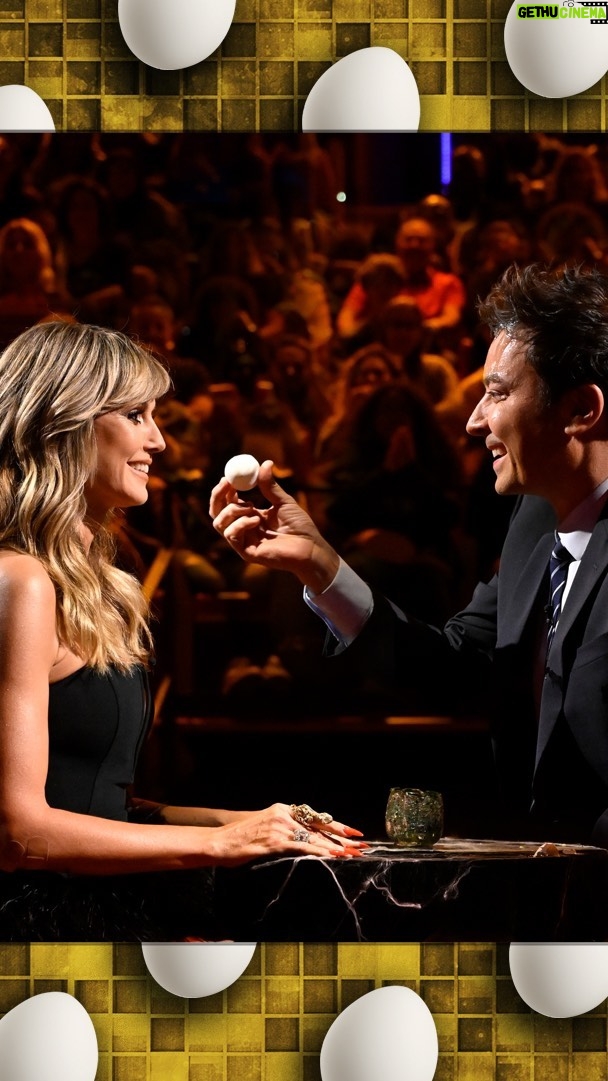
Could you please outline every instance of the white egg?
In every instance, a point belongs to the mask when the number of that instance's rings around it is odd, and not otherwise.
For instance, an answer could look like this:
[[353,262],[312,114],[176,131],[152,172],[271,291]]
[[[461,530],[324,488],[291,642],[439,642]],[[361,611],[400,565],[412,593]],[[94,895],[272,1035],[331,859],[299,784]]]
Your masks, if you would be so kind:
[[226,478],[237,491],[247,491],[256,486],[260,467],[258,462],[252,455],[244,453],[233,457],[225,464],[224,474]]
[[0,132],[54,132],[55,128],[52,116],[45,102],[29,87],[17,84],[0,86]]
[[525,88],[545,98],[563,98],[578,94],[593,86],[608,71],[608,25],[595,24],[588,18],[574,17],[585,10],[577,4],[575,8],[564,6],[561,1],[551,6],[566,14],[555,19],[518,18],[518,9],[528,6],[514,2],[505,21],[504,40],[507,59],[515,76]]
[[142,949],[145,962],[151,976],[166,990],[182,998],[197,998],[212,995],[228,987],[240,977],[250,962],[256,949],[257,943],[176,943],[142,943]]
[[438,1037],[433,1018],[425,1003],[414,991],[402,986],[387,986],[370,992],[353,1002],[335,1020],[328,1031],[322,1044],[320,1066],[322,1081],[431,1081],[435,1073],[438,1057]]
[[608,943],[564,943],[543,942],[539,943],[512,943],[510,947],[509,960],[513,983],[522,999],[536,1012],[551,1017],[572,1017],[586,1012],[598,1006],[608,995]]
[[418,89],[410,68],[397,52],[387,47],[368,47],[354,52],[342,58],[321,75],[310,91],[304,106],[302,121],[303,132],[346,131],[372,132],[413,131],[418,129],[420,118],[420,103]]
[[92,1021],[83,1006],[72,996],[62,992],[46,992],[25,1000],[14,1008],[0,1020],[0,1078],[12,1081],[94,1081],[98,1065],[98,1044]]
[[165,70],[181,69],[199,63],[215,51],[228,33],[233,20],[237,0],[118,0],[118,19],[125,42],[137,58],[149,66]]

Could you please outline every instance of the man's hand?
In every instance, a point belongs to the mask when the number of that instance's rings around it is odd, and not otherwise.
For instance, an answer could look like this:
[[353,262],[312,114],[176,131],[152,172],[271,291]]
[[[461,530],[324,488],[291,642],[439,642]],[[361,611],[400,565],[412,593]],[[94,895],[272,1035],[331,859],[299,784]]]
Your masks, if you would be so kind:
[[321,593],[332,583],[339,566],[339,556],[323,538],[309,515],[281,488],[272,475],[272,461],[266,461],[259,467],[258,488],[271,505],[268,509],[255,508],[250,502],[241,499],[236,491],[224,477],[211,493],[210,512],[214,527],[244,560],[275,569],[290,571],[314,593]]

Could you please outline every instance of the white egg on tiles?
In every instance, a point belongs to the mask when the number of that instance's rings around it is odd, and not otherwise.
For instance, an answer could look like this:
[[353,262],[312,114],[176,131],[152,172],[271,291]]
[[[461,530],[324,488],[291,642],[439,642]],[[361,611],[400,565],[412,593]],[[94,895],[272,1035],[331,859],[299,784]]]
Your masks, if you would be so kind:
[[423,1081],[432,1081],[438,1062],[438,1039],[434,1020],[427,1006],[415,992],[403,986],[387,986],[372,991],[351,1003],[335,1020],[326,1034],[321,1048],[320,1067],[322,1081]]
[[302,128],[303,132],[318,132],[329,131],[386,132],[417,131],[420,120],[420,102],[418,88],[412,72],[400,55],[390,48],[375,46],[356,51],[342,58],[322,74],[309,93],[303,109]]
[[512,980],[519,995],[534,1011],[549,1017],[573,1017],[597,1007],[608,995],[608,943],[583,943],[527,942],[510,944],[509,959]]
[[94,1081],[98,1066],[98,1044],[93,1024],[85,1008],[73,997],[63,992],[49,992],[36,995],[20,1003],[0,1020],[0,1077],[12,1081]]
[[[514,75],[525,88],[545,98],[566,98],[583,92],[599,81],[608,69],[608,24],[593,23],[589,15],[594,13],[590,7],[567,6],[561,1],[545,6],[558,13],[556,18],[520,17],[520,11],[527,11],[529,6],[514,1],[505,20],[504,39],[507,60]],[[597,8],[605,16],[605,8]],[[536,10],[536,5],[532,5],[531,10]]]
[[126,44],[136,57],[148,66],[164,70],[172,70],[186,68],[201,62],[215,51],[228,33],[234,17],[236,0],[119,0],[118,7],[119,24]]
[[37,93],[29,87],[18,84],[9,84],[0,87],[0,132],[51,132],[55,131],[54,121],[47,105]]
[[146,966],[157,983],[172,994],[184,998],[198,998],[212,995],[227,988],[239,978],[251,962],[257,943],[233,943],[213,942],[209,943],[169,942],[165,943],[142,943],[142,950]]

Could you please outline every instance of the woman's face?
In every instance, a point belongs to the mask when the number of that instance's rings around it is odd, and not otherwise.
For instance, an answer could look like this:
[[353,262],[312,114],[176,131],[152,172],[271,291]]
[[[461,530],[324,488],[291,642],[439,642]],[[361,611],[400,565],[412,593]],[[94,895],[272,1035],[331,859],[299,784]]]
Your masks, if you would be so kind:
[[10,269],[11,273],[18,276],[19,280],[37,278],[42,264],[42,258],[36,237],[27,230],[16,226],[5,234],[3,249],[3,257],[6,264]]
[[88,515],[97,521],[103,521],[110,509],[136,506],[146,502],[149,471],[154,455],[165,449],[165,442],[154,419],[155,400],[136,405],[99,415],[94,422],[97,452],[96,467],[85,489]]
[[370,393],[378,387],[392,381],[393,375],[383,356],[371,354],[361,361],[351,376],[351,389],[359,393]]

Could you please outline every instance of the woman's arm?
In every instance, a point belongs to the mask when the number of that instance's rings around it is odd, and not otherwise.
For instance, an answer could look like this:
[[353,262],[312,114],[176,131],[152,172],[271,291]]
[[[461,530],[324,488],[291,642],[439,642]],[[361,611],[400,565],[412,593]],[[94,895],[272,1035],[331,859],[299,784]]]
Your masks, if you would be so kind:
[[[165,805],[134,797],[129,803],[129,820],[134,821],[175,825],[207,826],[215,827],[228,825],[239,822],[243,823],[259,814],[258,811]],[[363,836],[360,832],[334,819],[331,823],[323,826],[323,833],[349,839]],[[297,824],[291,819],[291,829],[297,828]]]
[[45,796],[49,751],[48,722],[49,674],[58,650],[55,622],[55,590],[43,567],[33,557],[5,552],[0,559],[0,869],[35,868],[93,874],[162,870],[218,864],[232,865],[272,853],[330,856],[350,854],[354,849],[314,831],[308,844],[293,840],[294,822],[286,805],[278,804],[218,826],[203,824],[152,824],[116,821],[67,811],[48,806]]
[[129,820],[133,822],[150,823],[160,823],[172,825],[186,825],[219,826],[244,819],[256,812],[200,807],[176,806],[158,803],[137,797],[132,797],[128,803],[128,810]]

